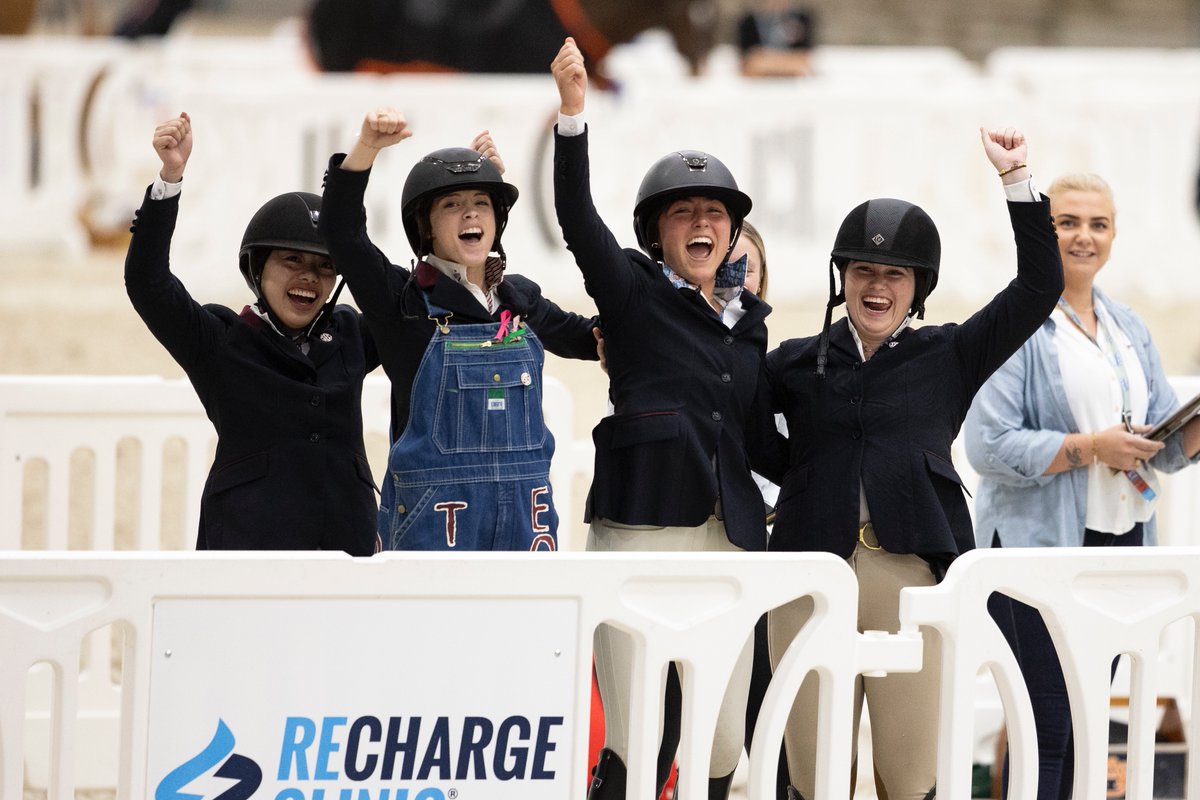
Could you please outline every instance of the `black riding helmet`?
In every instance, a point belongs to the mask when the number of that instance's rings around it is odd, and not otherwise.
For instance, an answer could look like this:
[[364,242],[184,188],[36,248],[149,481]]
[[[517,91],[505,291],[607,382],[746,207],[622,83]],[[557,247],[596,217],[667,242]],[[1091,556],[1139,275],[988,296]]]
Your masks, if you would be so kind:
[[328,250],[317,230],[321,201],[320,195],[304,192],[290,192],[271,199],[254,214],[247,226],[241,244],[239,256],[240,269],[247,284],[258,300],[262,300],[261,285],[262,267],[270,250],[285,249],[328,256]]
[[[239,254],[240,271],[262,309],[269,314],[278,327],[282,325],[263,296],[261,286],[263,267],[271,251],[280,249],[311,253],[329,257],[328,249],[318,232],[318,223],[321,205],[321,196],[306,192],[290,192],[273,197],[253,215],[244,233]],[[340,283],[321,311],[314,318],[309,331],[336,300],[341,288]]]
[[712,197],[723,202],[731,219],[730,241],[726,257],[735,245],[744,219],[751,210],[752,200],[740,190],[730,170],[717,158],[701,151],[685,150],[671,153],[657,160],[646,173],[638,190],[634,212],[634,226],[638,244],[648,254],[657,260],[661,259],[662,251],[658,238],[658,217],[667,205],[678,198],[694,196]]
[[500,171],[490,160],[471,148],[456,147],[437,150],[427,155],[411,169],[402,191],[402,220],[407,237],[415,254],[419,257],[429,254],[432,250],[428,219],[429,206],[438,196],[455,191],[474,188],[486,191],[492,196],[496,224],[496,234],[491,249],[503,258],[504,254],[501,244],[501,237],[507,223],[509,210],[515,203],[519,194],[516,187],[503,181]]
[[[940,238],[935,224],[926,212],[915,204],[893,198],[880,198],[867,201],[854,208],[843,220],[834,242],[829,269],[830,292],[817,358],[817,374],[823,377],[828,348],[828,334],[833,308],[845,301],[844,284],[846,266],[853,260],[911,268],[916,279],[913,299],[909,314],[923,320],[925,301],[937,284],[941,254]],[[841,289],[835,283],[835,272],[841,274]]]

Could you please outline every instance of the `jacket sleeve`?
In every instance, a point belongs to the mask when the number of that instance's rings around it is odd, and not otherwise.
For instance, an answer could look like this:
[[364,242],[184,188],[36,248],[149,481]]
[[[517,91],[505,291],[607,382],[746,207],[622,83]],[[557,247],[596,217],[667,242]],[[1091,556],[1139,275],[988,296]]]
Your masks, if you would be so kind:
[[136,311],[156,338],[185,370],[194,370],[214,349],[225,328],[225,324],[192,298],[182,283],[170,270],[170,246],[178,215],[180,195],[160,200],[150,199],[148,188],[142,204],[136,213],[124,273],[126,291]]
[[592,332],[592,327],[599,327],[599,317],[585,317],[576,313],[563,310],[551,301],[542,296],[540,287],[533,281],[521,275],[506,275],[498,290],[502,302],[525,317],[547,350],[561,357],[596,361],[598,357],[596,341]]
[[1063,289],[1062,267],[1055,230],[1051,221],[1048,198],[1043,197],[1040,202],[1007,202],[1017,250],[1017,277],[983,308],[955,330],[957,350],[970,388],[978,387],[1026,341],[1051,314]]
[[765,359],[761,367],[755,396],[745,422],[746,446],[751,468],[777,485],[781,484],[789,464],[789,439],[780,432],[772,408],[772,389],[768,376]]
[[[962,434],[968,459],[973,469],[983,478],[1014,487],[1030,487],[1048,484],[1059,476],[1043,474],[1061,447],[1067,432],[1032,428],[1024,410],[1028,393],[1035,391],[1028,380],[1030,354],[1028,347],[1023,347],[995,372],[977,394],[965,421]],[[1030,402],[1038,402],[1037,397],[1031,397]]]
[[584,277],[586,291],[596,302],[602,317],[606,314],[605,309],[620,310],[637,303],[639,299],[633,265],[594,207],[590,189],[590,169],[588,157],[588,132],[566,138],[555,130],[554,194],[556,215],[566,243]]
[[371,171],[354,172],[341,169],[344,154],[335,154],[330,160],[326,177],[318,229],[328,248],[334,265],[344,277],[357,305],[361,310],[370,328],[380,355],[387,361],[387,349],[402,336],[400,324],[402,317],[399,301],[410,276],[410,271],[391,263],[387,256],[373,244],[367,232],[364,196]]

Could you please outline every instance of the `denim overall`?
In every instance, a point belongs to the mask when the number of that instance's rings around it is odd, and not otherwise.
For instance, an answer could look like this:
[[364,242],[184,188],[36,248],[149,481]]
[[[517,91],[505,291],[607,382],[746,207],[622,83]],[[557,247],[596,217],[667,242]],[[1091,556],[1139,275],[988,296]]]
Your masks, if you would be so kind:
[[400,439],[392,446],[380,504],[379,532],[384,550],[556,551],[557,518],[548,475],[555,442],[542,417],[542,370],[545,351],[537,338],[525,324],[509,326],[510,314],[505,310],[500,323],[448,325],[452,313],[435,305],[425,296],[430,317],[438,324],[413,381],[409,421]]

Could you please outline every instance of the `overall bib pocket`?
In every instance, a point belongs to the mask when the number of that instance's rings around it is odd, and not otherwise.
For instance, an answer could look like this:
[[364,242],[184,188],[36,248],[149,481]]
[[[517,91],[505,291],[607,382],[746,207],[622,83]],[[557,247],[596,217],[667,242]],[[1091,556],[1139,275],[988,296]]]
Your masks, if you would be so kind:
[[442,453],[514,452],[539,449],[546,439],[541,409],[540,368],[527,343],[482,349],[478,348],[447,347],[433,424],[433,440]]

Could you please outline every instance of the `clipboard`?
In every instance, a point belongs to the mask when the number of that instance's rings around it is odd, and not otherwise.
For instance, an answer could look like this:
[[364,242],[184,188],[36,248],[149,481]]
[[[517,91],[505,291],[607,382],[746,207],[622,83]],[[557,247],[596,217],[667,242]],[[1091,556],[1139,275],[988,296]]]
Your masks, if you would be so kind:
[[1144,434],[1145,438],[1155,441],[1163,441],[1182,427],[1195,415],[1200,411],[1200,393],[1188,401],[1169,417]]

